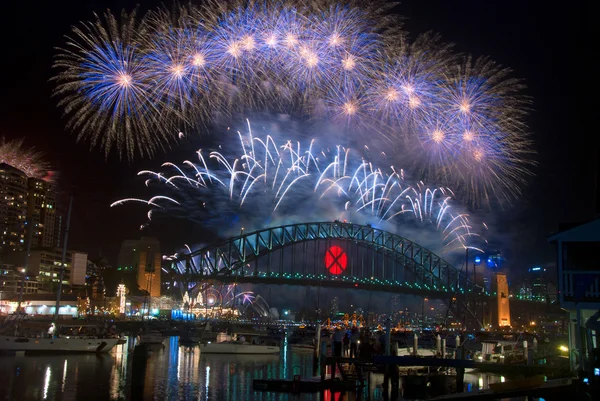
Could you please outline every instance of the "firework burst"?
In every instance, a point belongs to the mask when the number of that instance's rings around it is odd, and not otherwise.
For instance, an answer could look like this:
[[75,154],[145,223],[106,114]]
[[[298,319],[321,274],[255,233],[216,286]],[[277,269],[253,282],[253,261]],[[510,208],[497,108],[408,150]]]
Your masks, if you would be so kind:
[[147,179],[145,185],[160,193],[148,199],[129,198],[114,202],[112,206],[133,202],[144,203],[149,206],[148,220],[159,215],[176,216],[206,222],[217,216],[230,216],[244,214],[254,220],[244,222],[245,228],[263,224],[265,220],[282,219],[287,222],[338,218],[408,229],[412,227],[428,227],[439,233],[439,243],[443,244],[446,251],[473,246],[479,236],[473,228],[467,214],[455,210],[454,195],[450,189],[443,187],[430,187],[421,182],[412,185],[406,178],[403,170],[392,167],[388,170],[381,169],[355,152],[341,146],[321,147],[313,140],[306,146],[289,141],[280,143],[270,136],[254,137],[249,123],[246,135],[239,134],[240,151],[231,158],[221,151],[197,151],[198,160],[194,162],[186,160],[180,165],[168,162],[163,165],[164,170],[159,172],[145,170],[137,174]]
[[0,140],[0,163],[5,163],[17,169],[22,171],[28,176],[42,179],[46,179],[50,171],[50,165],[44,158],[44,153],[32,148],[24,147],[24,139],[10,140],[6,140],[3,136]]
[[524,123],[527,100],[522,94],[522,84],[490,60],[456,56],[437,36],[428,34],[409,42],[379,2],[366,8],[353,1],[343,3],[321,0],[294,5],[290,2],[257,2],[240,0],[154,11],[139,20],[134,14],[123,14],[120,20],[110,14],[74,29],[72,38],[58,54],[55,65],[58,69],[56,94],[69,119],[69,126],[84,138],[108,151],[114,147],[132,159],[136,153],[151,154],[174,139],[181,131],[199,131],[217,116],[256,111],[281,112],[315,120],[331,121],[345,126],[345,135],[383,135],[398,154],[410,154],[415,171],[424,179],[457,188],[462,197],[472,205],[515,199],[530,172],[532,151]]

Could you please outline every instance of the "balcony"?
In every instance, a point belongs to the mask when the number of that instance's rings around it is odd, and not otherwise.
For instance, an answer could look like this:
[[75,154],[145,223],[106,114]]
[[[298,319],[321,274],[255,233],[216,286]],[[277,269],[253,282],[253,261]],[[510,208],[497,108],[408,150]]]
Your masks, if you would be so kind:
[[561,293],[562,302],[577,302],[600,303],[600,270],[594,271],[576,271],[569,270],[565,271],[562,271],[562,284],[560,289]]

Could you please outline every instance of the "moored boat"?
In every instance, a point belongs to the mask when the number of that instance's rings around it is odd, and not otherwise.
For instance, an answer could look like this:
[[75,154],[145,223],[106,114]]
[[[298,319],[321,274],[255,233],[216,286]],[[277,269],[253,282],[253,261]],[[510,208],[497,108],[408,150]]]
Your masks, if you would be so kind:
[[5,352],[53,353],[76,352],[89,352],[100,353],[109,351],[122,340],[114,333],[112,329],[106,330],[97,325],[73,323],[68,323],[57,326],[53,323],[46,321],[26,320],[23,315],[9,321],[0,334],[0,351]]
[[97,337],[83,338],[62,337],[50,338],[43,338],[19,336],[12,336],[0,335],[0,351],[11,352],[18,352],[23,351],[27,353],[49,353],[82,352],[101,353],[108,352],[121,340],[118,338],[101,338]]
[[293,343],[289,343],[290,348],[294,349],[295,350],[304,350],[311,351],[315,349],[314,340],[310,339],[306,339]]
[[163,344],[165,338],[161,332],[157,330],[151,330],[149,331],[140,333],[139,336],[139,343],[142,344]]

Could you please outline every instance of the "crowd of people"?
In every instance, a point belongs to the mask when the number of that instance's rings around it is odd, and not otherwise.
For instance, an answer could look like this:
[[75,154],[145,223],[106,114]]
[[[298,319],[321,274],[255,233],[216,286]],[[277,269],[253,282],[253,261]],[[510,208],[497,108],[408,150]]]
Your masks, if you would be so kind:
[[381,331],[372,333],[366,329],[360,330],[356,327],[346,330],[347,329],[336,328],[332,331],[323,330],[321,338],[321,355],[327,355],[328,349],[332,349],[330,355],[336,357],[358,358],[367,360],[372,358],[376,354],[384,354],[386,347],[386,337],[385,332]]

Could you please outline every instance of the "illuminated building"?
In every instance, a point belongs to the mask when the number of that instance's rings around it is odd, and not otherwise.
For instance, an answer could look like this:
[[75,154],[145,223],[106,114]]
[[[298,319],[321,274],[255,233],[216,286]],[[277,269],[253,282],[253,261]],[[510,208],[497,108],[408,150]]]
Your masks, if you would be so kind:
[[[32,294],[23,297],[22,307],[26,314],[31,315],[50,316],[55,314],[56,304],[56,296],[53,294]],[[77,296],[73,295],[62,295],[59,304],[59,310],[58,314],[64,316],[77,317],[79,313],[79,307],[78,309],[79,300]],[[16,313],[18,302],[15,298],[7,303],[7,313]]]
[[44,247],[51,248],[60,246],[60,220],[56,214],[56,203],[52,183],[37,178],[29,177],[22,171],[3,163],[0,167],[0,251],[20,251],[26,248],[27,236],[27,224],[32,224],[33,230],[31,234],[31,247],[35,249]]
[[546,302],[548,294],[548,281],[547,272],[546,268],[541,267],[537,266],[538,267],[529,268],[528,272],[529,274],[528,280],[530,283],[531,295],[533,299]]
[[36,228],[31,237],[31,248],[51,248],[60,246],[60,231],[57,230],[56,203],[52,184],[46,181],[35,178],[29,178],[28,183],[27,217],[27,221],[32,223]]
[[[37,276],[38,286],[38,290],[42,292],[55,292],[58,286],[59,278],[61,270],[62,256],[63,249],[57,248],[49,248],[47,249],[37,249],[30,252],[28,271],[28,275],[32,277]],[[68,291],[77,286],[85,286],[87,267],[87,253],[69,250],[67,249],[65,261],[65,269],[62,282],[64,286],[63,291]],[[5,261],[13,264],[17,266],[22,266],[25,258],[25,251],[7,253],[4,257]]]
[[38,292],[38,283],[35,277],[31,277],[27,276],[23,277],[23,273],[19,272],[17,267],[14,265],[4,264],[0,264],[0,292],[3,300],[15,296],[20,292],[21,285],[23,285],[23,294],[33,294]]
[[28,181],[27,175],[23,172],[3,162],[0,166],[0,253],[11,251],[18,251],[25,248],[25,224],[27,213]]
[[121,284],[118,285],[117,292],[117,297],[119,300],[119,313],[121,314],[125,314],[126,299],[126,295],[127,291],[125,285],[121,283]]
[[[37,271],[39,286],[40,290],[54,292],[56,289],[61,270],[62,256],[62,249],[58,248],[48,249],[34,250],[30,253],[29,268],[32,274]],[[66,251],[65,266],[63,278],[63,284],[70,287],[79,286],[84,286],[86,277],[87,267],[87,253],[68,250]]]
[[162,258],[160,252],[160,246],[157,239],[148,237],[143,237],[139,240],[127,240],[122,243],[118,258],[117,270],[127,274],[135,274],[137,284],[140,290],[147,291],[151,297],[159,297],[161,294],[161,264]]

